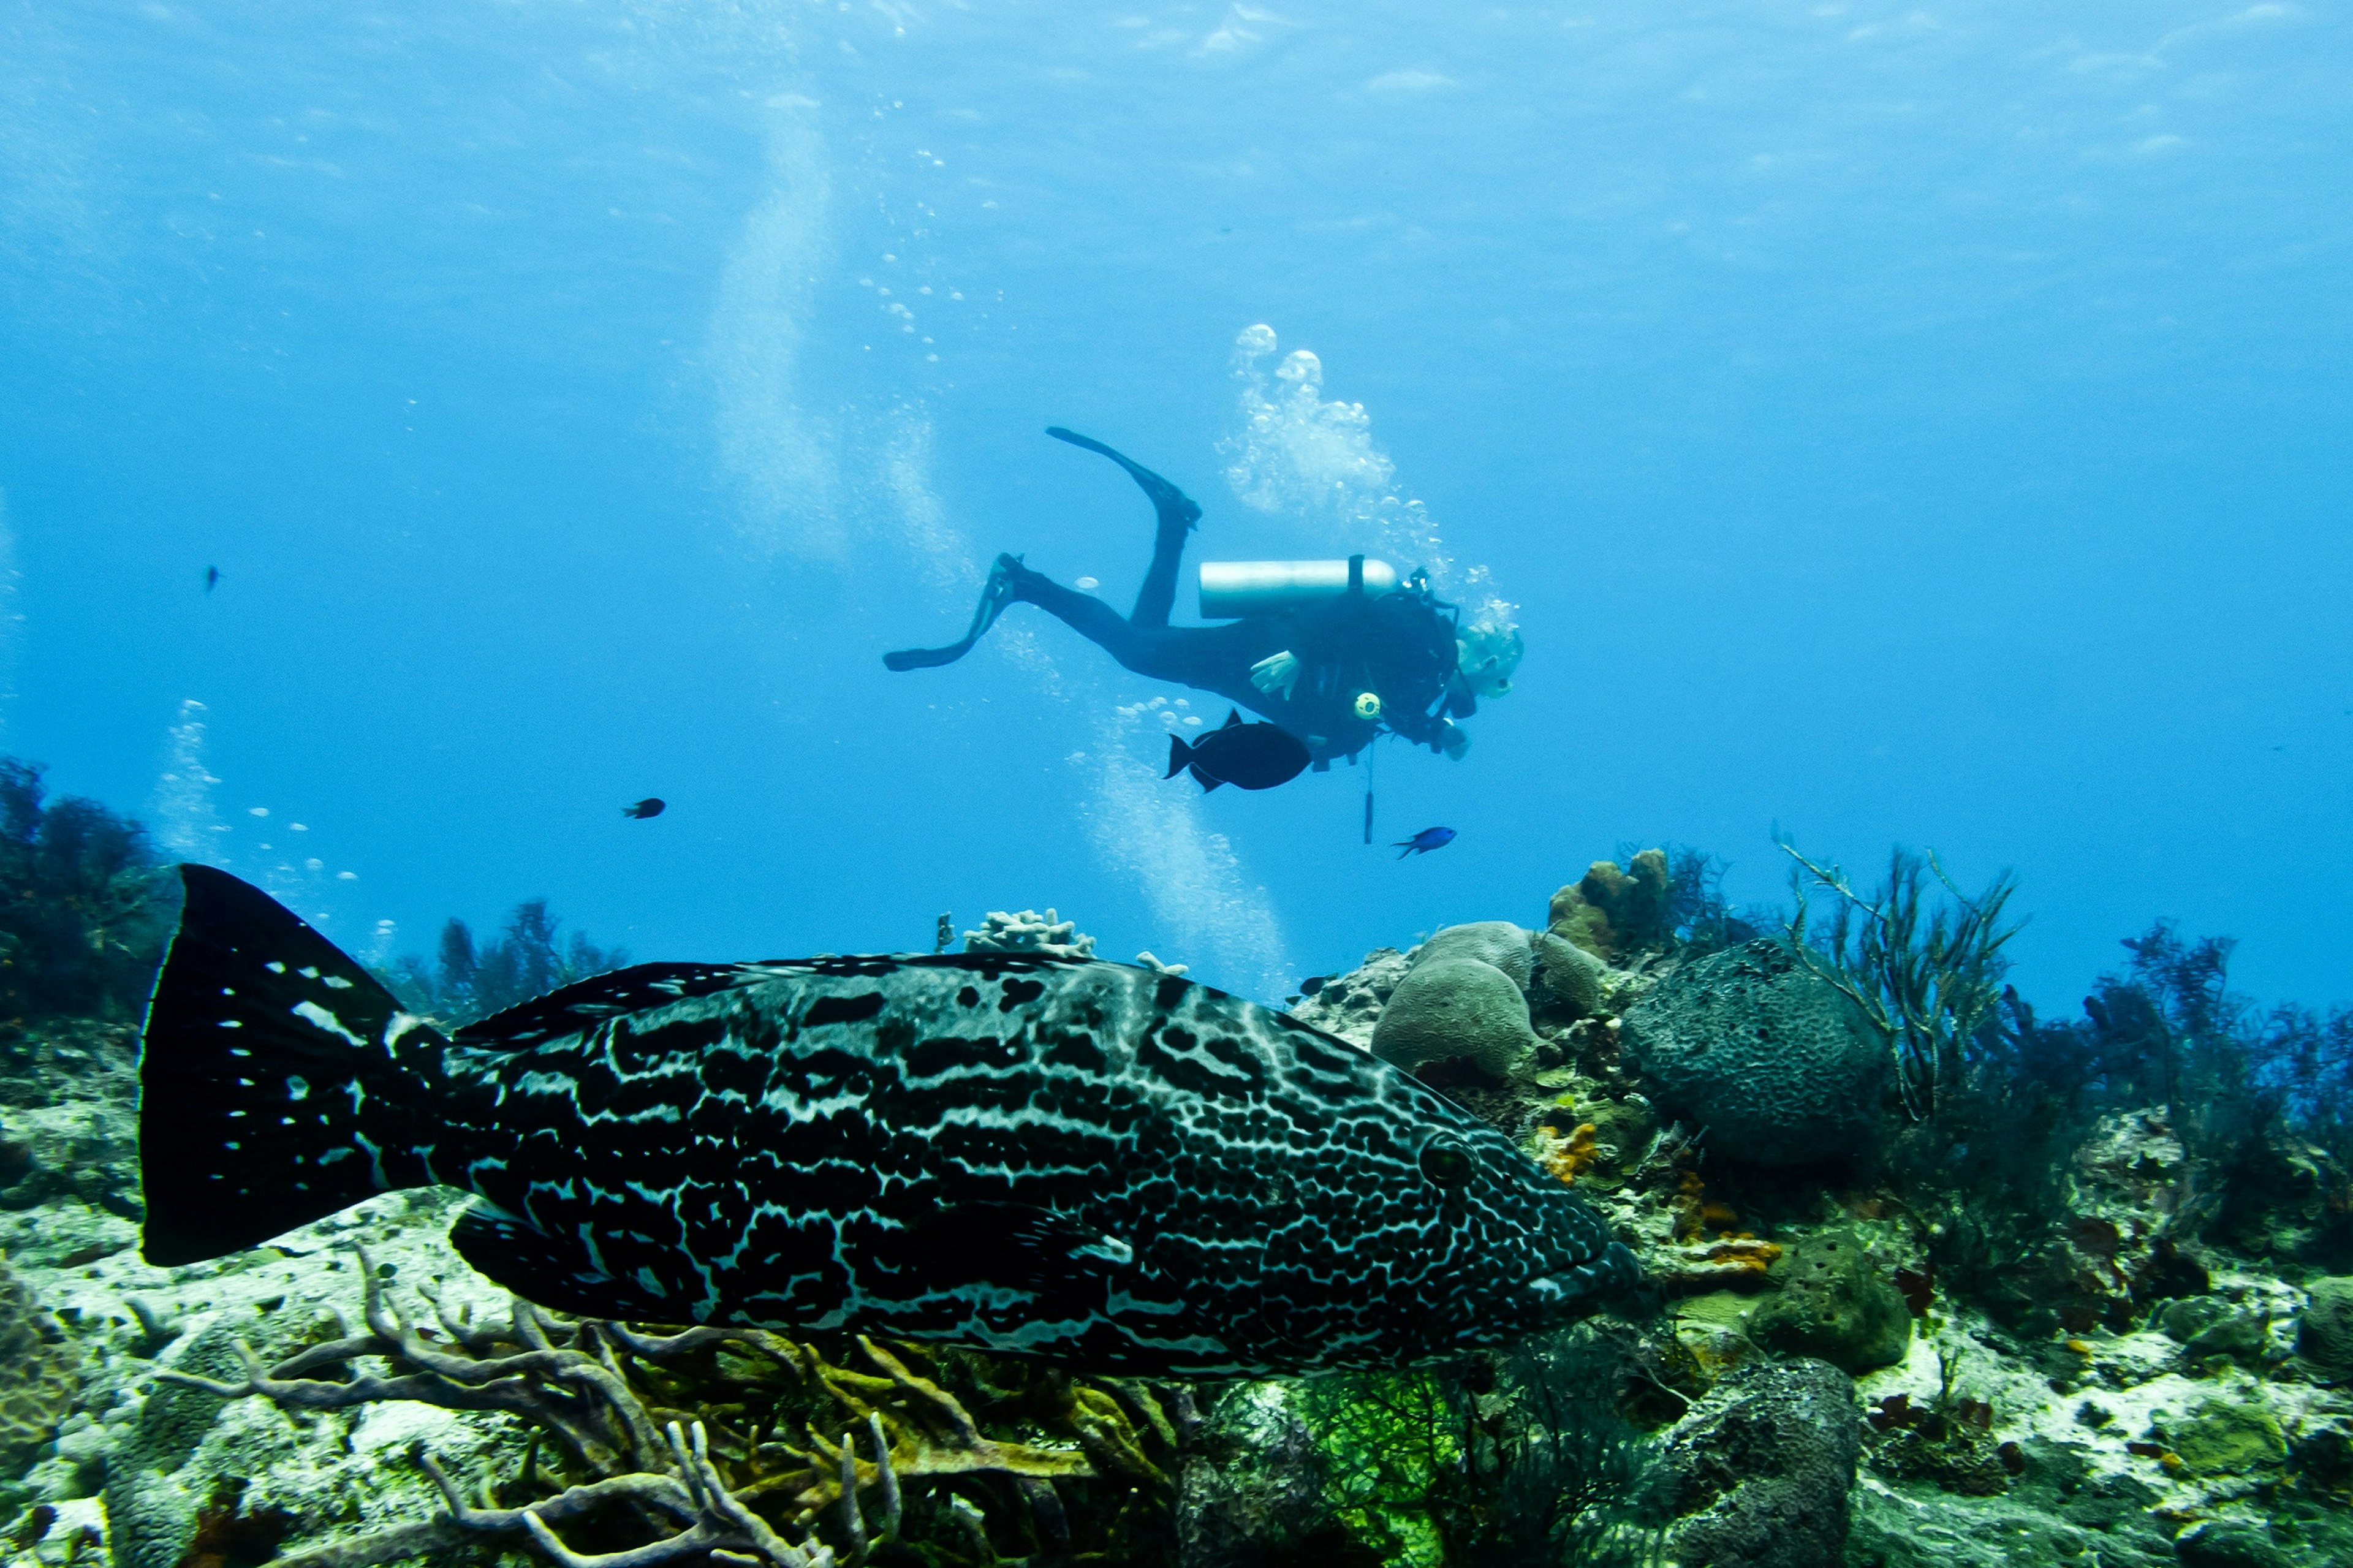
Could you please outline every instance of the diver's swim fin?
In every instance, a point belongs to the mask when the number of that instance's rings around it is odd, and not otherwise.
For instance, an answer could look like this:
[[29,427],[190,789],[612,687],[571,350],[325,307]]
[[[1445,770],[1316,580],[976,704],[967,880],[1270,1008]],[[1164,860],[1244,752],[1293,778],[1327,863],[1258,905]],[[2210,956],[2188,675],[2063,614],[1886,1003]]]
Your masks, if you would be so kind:
[[975,646],[976,639],[969,637],[944,647],[925,649],[922,648],[887,652],[882,657],[887,668],[896,671],[941,667],[957,661]]
[[1202,510],[1170,481],[1138,464],[1109,446],[1063,427],[1050,426],[1045,431],[1050,437],[1104,456],[1124,468],[1152,501],[1164,527],[1175,522],[1188,530],[1198,523]]
[[883,663],[892,671],[941,667],[957,661],[972,649],[1014,597],[1012,574],[1023,565],[1019,557],[1001,552],[993,565],[967,634],[955,643],[938,648],[900,650],[883,654]]

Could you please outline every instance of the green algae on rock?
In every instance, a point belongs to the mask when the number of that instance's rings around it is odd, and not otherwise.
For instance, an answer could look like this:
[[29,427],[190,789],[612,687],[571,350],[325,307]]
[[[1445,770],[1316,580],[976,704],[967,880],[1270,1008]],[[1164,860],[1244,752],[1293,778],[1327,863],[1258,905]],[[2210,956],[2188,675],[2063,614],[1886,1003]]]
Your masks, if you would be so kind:
[[2211,1398],[2167,1426],[2168,1447],[2192,1475],[2237,1474],[2278,1465],[2287,1458],[2287,1447],[2278,1420],[2260,1405],[2236,1398]]
[[2167,1300],[2151,1316],[2151,1326],[2182,1345],[2185,1359],[2194,1364],[2217,1355],[2245,1363],[2259,1361],[2270,1345],[2270,1325],[2264,1318],[2207,1294]]
[[1748,1331],[1759,1343],[1792,1353],[1818,1357],[1853,1375],[1903,1361],[1911,1338],[1912,1318],[1908,1303],[1862,1241],[1852,1232],[1836,1231],[1804,1239],[1771,1272],[1780,1278],[1780,1289],[1761,1300],[1748,1319]]

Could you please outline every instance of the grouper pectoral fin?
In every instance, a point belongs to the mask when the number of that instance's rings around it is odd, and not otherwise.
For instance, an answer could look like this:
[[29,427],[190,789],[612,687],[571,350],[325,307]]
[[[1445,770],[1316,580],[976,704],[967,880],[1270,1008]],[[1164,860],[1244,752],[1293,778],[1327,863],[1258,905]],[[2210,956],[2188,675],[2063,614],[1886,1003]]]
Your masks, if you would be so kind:
[[1131,1295],[1161,1295],[1156,1276],[1137,1258],[1133,1246],[1070,1216],[1031,1205],[975,1201],[949,1206],[916,1227],[924,1274],[929,1281],[948,1289],[1014,1288],[1039,1298],[1032,1314],[1077,1317],[1103,1312],[1114,1286]]
[[478,1203],[464,1209],[449,1232],[454,1248],[476,1271],[533,1305],[582,1317],[659,1323],[689,1321],[686,1310],[658,1292],[602,1275],[581,1245],[550,1236]]

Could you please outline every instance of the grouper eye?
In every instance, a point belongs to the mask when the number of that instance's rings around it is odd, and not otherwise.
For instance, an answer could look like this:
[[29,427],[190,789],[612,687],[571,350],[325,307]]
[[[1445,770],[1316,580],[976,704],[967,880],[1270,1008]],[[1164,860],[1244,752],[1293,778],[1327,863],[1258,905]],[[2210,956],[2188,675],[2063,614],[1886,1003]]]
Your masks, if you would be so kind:
[[1419,1169],[1432,1182],[1443,1189],[1455,1189],[1468,1182],[1475,1167],[1475,1157],[1466,1142],[1452,1134],[1441,1132],[1434,1136],[1424,1146],[1419,1157]]

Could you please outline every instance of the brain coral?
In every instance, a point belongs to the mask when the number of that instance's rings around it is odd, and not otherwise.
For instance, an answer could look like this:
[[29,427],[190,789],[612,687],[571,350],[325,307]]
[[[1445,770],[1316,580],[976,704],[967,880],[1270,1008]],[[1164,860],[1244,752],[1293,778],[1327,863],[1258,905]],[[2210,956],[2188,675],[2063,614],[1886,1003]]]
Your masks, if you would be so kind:
[[38,1306],[22,1279],[0,1261],[0,1476],[16,1477],[55,1436],[57,1424],[72,1410],[81,1384],[79,1352],[53,1317]]
[[1399,983],[1383,1010],[1372,1034],[1371,1051],[1389,1062],[1409,1069],[1429,1062],[1456,1058],[1469,1059],[1491,1078],[1502,1079],[1523,1052],[1535,1045],[1525,998],[1508,973],[1485,961],[1441,954],[1417,962]]
[[1834,1159],[1868,1139],[1876,1120],[1887,1061],[1887,1048],[1857,1007],[1781,941],[1753,941],[1676,970],[1625,1016],[1625,1037],[1660,1104],[1704,1126],[1711,1149],[1761,1166],[1799,1165]]
[[1417,951],[1413,963],[1418,965],[1458,959],[1476,960],[1501,971],[1524,991],[1529,983],[1532,965],[1530,934],[1509,921],[1480,921],[1447,927],[1435,933]]
[[1530,946],[1535,962],[1530,993],[1554,1012],[1573,1019],[1592,1016],[1606,1009],[1614,984],[1609,967],[1586,949],[1548,931],[1535,934]]

